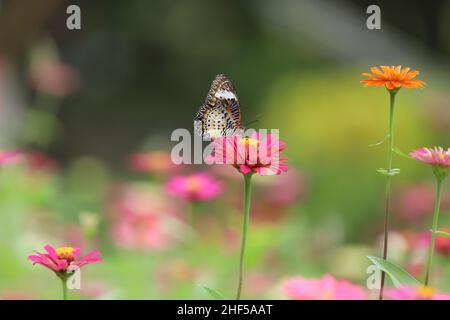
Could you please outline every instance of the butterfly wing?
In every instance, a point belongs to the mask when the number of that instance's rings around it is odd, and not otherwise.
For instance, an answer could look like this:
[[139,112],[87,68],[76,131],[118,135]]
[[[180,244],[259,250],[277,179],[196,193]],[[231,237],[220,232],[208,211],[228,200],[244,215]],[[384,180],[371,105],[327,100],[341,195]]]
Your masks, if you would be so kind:
[[206,140],[213,139],[222,136],[238,134],[242,131],[241,122],[241,115],[239,101],[234,87],[230,80],[223,74],[216,76],[207,95],[205,103],[201,106],[194,120],[197,126],[196,131]]

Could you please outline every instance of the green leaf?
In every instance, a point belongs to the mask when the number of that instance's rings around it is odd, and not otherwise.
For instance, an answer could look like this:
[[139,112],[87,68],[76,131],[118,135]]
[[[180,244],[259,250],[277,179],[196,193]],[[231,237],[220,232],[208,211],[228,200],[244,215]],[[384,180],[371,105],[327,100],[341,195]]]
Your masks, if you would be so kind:
[[438,231],[440,230],[436,231],[436,235],[444,236],[446,237],[450,237],[450,233],[449,233],[442,231]]
[[368,256],[368,259],[372,261],[379,269],[383,271],[390,276],[393,283],[396,287],[405,286],[403,285],[419,286],[422,284],[406,271],[393,263],[383,259],[376,257],[372,256]]
[[400,174],[400,169],[396,168],[393,168],[389,171],[383,168],[380,168],[376,171],[379,173],[386,176],[394,176]]
[[393,148],[392,151],[398,155],[408,159],[412,159],[411,158],[410,156],[399,149],[397,148]]
[[227,300],[227,298],[222,294],[217,291],[206,286],[200,286],[202,287],[207,291],[210,296],[216,300]]

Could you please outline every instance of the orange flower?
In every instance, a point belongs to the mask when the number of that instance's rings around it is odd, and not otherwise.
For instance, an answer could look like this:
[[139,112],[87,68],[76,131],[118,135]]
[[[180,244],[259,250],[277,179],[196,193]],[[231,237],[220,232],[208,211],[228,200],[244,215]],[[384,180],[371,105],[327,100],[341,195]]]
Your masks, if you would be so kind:
[[364,87],[369,87],[373,85],[377,87],[385,86],[388,90],[392,90],[397,89],[403,87],[410,88],[414,88],[423,87],[425,84],[425,82],[418,80],[411,80],[414,78],[420,73],[416,70],[410,71],[409,67],[402,69],[402,66],[380,66],[381,70],[377,67],[371,67],[372,73],[361,73],[365,76],[370,78],[360,81],[364,83]]

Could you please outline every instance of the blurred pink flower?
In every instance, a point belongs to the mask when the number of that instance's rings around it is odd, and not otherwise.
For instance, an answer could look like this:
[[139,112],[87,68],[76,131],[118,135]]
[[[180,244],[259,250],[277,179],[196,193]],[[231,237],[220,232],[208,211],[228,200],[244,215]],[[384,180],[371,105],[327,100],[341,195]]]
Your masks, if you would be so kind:
[[387,289],[385,295],[388,299],[397,300],[450,300],[450,294],[446,293],[442,293],[436,292],[433,288],[422,286],[418,287],[408,286],[402,286],[404,287]]
[[432,186],[427,184],[423,184],[421,185],[413,186],[405,188],[399,192],[399,195],[395,198],[399,200],[397,200],[394,205],[396,215],[401,218],[405,220],[414,222],[418,220],[428,216],[432,214],[434,206],[434,197],[435,199],[434,191]]
[[165,214],[174,215],[178,215],[179,211],[177,206],[172,202],[163,194],[158,186],[146,183],[130,183],[117,186],[114,189],[111,196],[110,208],[115,217],[120,218],[126,215],[141,215],[152,214],[156,212],[162,212]]
[[0,300],[35,300],[36,298],[28,293],[17,291],[8,291],[0,294]]
[[26,162],[28,166],[31,171],[41,171],[52,172],[56,170],[57,168],[57,161],[44,153],[37,151],[32,151],[25,154]]
[[[450,238],[445,236],[439,235],[436,236],[435,245],[435,250],[440,253],[444,255],[449,255],[450,253]],[[416,246],[419,246],[428,247],[430,243],[431,239],[431,232],[424,232],[417,236],[418,237],[417,241]],[[448,232],[450,231],[450,230],[442,228],[441,231]]]
[[43,248],[46,250],[46,253],[42,253],[36,252],[36,255],[31,255],[27,258],[34,263],[32,264],[39,264],[57,273],[66,273],[67,271],[71,271],[70,269],[75,267],[80,268],[85,265],[97,262],[102,261],[101,257],[99,256],[100,252],[98,251],[93,251],[79,258],[81,251],[79,248],[68,247],[64,247],[54,248],[48,245]]
[[[267,176],[262,179],[255,179],[252,194],[255,200],[252,203],[252,221],[259,223],[277,223],[293,210],[293,205],[298,205],[305,196],[307,192],[307,180],[305,176],[297,170],[290,169],[288,172],[282,175],[276,176]],[[237,195],[231,194],[229,202],[233,204],[240,211],[242,207],[243,195]],[[214,166],[221,167],[231,168],[230,166]],[[236,174],[237,178],[240,175]]]
[[59,97],[65,96],[72,93],[77,88],[79,81],[78,72],[70,66],[50,58],[42,58],[35,61],[31,64],[29,77],[31,83],[36,90]]
[[169,221],[159,214],[148,214],[144,215],[128,215],[122,218],[113,228],[114,241],[121,247],[131,249],[164,249],[172,244],[174,240],[170,231],[171,227],[170,225],[164,225]]
[[[405,269],[412,275],[417,278],[421,277],[425,271],[427,254],[429,250],[429,246],[431,238],[430,232],[421,232],[419,233],[412,230],[403,230],[399,232],[406,241],[407,246],[405,252],[408,255],[403,258],[406,258],[406,265]],[[435,268],[435,274],[442,271],[437,265]],[[437,248],[437,242],[442,238],[438,236],[436,239],[435,248]],[[445,254],[445,248],[439,248],[441,253]],[[440,247],[443,243],[439,243]]]
[[17,151],[1,151],[0,149],[0,165],[3,165],[15,162],[21,159],[23,154]]
[[204,201],[216,198],[223,192],[223,184],[213,176],[205,172],[199,172],[187,175],[179,175],[172,178],[166,183],[166,191],[173,196],[188,201]]
[[285,143],[281,141],[275,136],[268,134],[263,137],[257,132],[248,137],[242,138],[239,136],[230,136],[220,137],[211,142],[211,155],[205,160],[209,164],[230,164],[237,168],[243,174],[247,174],[251,172],[256,172],[262,176],[269,175],[280,174],[287,171],[286,159],[281,157],[281,153],[285,148]]
[[238,248],[239,248],[240,235],[236,232],[236,230],[226,225],[222,227],[221,240],[221,246],[225,249],[227,253],[232,254]]
[[[395,214],[400,218],[406,221],[416,222],[432,215],[434,210],[435,196],[435,191],[432,184],[420,184],[418,185],[412,185],[403,187],[398,191],[397,195],[394,199],[396,200],[393,205]],[[444,212],[450,209],[450,196],[445,193],[441,195],[441,207]]]
[[159,189],[142,184],[130,184],[119,189],[116,193],[112,202],[111,208],[113,215],[112,227],[111,232],[113,240],[118,246],[129,249],[136,249],[159,250],[168,248],[183,239],[186,234],[186,229],[184,223],[179,215],[179,210],[174,203],[165,198]]
[[441,147],[435,147],[433,148],[423,148],[417,149],[411,152],[410,156],[422,162],[435,166],[450,168],[450,149],[445,150]]
[[136,171],[151,174],[169,174],[174,172],[178,167],[172,162],[171,157],[169,152],[163,151],[154,151],[152,152],[142,153],[138,153],[134,154],[129,158],[129,162],[130,168]]
[[82,247],[87,248],[88,244],[82,230],[79,225],[72,224],[68,224],[70,225],[67,225],[62,228],[60,226],[61,232],[61,236],[62,240],[66,243],[71,243],[73,246],[78,247]]
[[104,296],[112,293],[113,289],[107,284],[106,283],[97,281],[93,282],[92,281],[82,285],[81,289],[80,287],[80,294],[85,297],[93,299],[100,299],[104,298]]
[[261,272],[251,272],[253,273],[249,273],[247,283],[248,281],[248,292],[247,292],[250,296],[257,297],[261,297],[261,294],[268,292],[273,285],[274,281],[273,277],[269,274]]
[[421,276],[423,274],[424,270],[424,263],[422,262],[411,262],[406,266],[405,270],[409,273],[414,277],[417,278]]
[[297,203],[306,193],[308,184],[305,175],[297,170],[290,170],[286,174],[280,175],[282,176],[276,178],[269,177],[265,179],[262,185],[263,189],[263,198],[269,199],[274,203],[286,205],[293,204]]
[[292,299],[299,300],[365,300],[367,297],[363,287],[353,284],[345,280],[337,280],[332,276],[327,274],[318,279],[309,279],[301,277],[297,277],[286,280],[282,285],[284,293]]

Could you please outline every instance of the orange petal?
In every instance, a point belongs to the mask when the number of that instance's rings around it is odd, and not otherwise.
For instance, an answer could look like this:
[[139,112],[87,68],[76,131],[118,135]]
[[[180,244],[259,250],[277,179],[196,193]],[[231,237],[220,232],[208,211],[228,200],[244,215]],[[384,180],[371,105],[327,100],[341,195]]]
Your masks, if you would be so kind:
[[419,71],[417,70],[413,70],[415,71],[412,71],[406,74],[405,79],[409,80],[410,79],[414,78],[415,77],[419,74]]
[[375,74],[379,75],[380,76],[384,76],[383,72],[382,72],[376,67],[371,67],[371,71]]
[[383,71],[385,75],[389,75],[390,73],[391,68],[388,66],[380,66]]
[[423,87],[425,83],[423,81],[417,80],[406,80],[405,82],[404,80],[404,85],[408,88],[421,88]]
[[391,81],[387,81],[385,84],[387,89],[391,90],[395,88],[395,87]]
[[408,67],[404,68],[401,72],[400,76],[403,80],[404,78],[409,71],[410,69],[411,68]]

